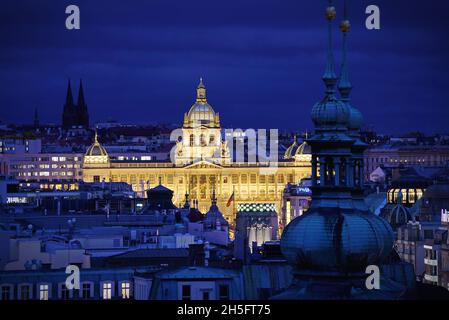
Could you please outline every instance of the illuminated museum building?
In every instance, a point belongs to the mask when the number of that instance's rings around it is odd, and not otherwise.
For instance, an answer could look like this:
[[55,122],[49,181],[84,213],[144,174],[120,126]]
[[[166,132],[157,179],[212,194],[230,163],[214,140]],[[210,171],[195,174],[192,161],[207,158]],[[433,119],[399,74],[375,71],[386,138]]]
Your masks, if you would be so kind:
[[[191,201],[198,200],[198,209],[202,212],[206,212],[210,207],[212,191],[215,187],[217,198],[217,205],[222,213],[228,218],[232,215],[236,204],[247,203],[268,203],[276,205],[276,211],[280,212],[283,190],[287,183],[297,183],[302,179],[310,176],[310,155],[299,153],[311,150],[304,146],[299,149],[294,156],[279,160],[275,163],[266,161],[242,162],[234,161],[227,140],[222,140],[220,116],[206,100],[206,89],[201,79],[197,89],[197,96],[196,101],[184,116],[183,126],[180,130],[179,138],[172,152],[173,162],[141,161],[119,161],[111,159],[96,137],[94,143],[87,151],[84,157],[83,170],[83,181],[88,182],[102,181],[123,182],[130,183],[135,191],[140,191],[142,186],[146,189],[153,187],[159,182],[168,188],[174,191],[173,199],[174,205],[182,206],[187,192]],[[233,193],[235,202],[232,207],[225,205]]]

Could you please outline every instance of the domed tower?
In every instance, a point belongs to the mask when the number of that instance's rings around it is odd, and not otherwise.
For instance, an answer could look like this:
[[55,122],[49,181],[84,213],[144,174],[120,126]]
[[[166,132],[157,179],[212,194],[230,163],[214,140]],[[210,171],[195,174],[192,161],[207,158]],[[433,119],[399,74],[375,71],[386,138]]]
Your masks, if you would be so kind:
[[108,167],[110,162],[109,161],[109,157],[107,152],[105,148],[99,143],[97,131],[95,131],[94,141],[93,143],[87,150],[84,157],[84,167]]
[[191,107],[188,112],[184,114],[184,118],[182,130],[182,141],[178,142],[175,155],[176,163],[180,165],[187,164],[203,160],[208,160],[212,162],[224,164],[230,161],[229,153],[221,138],[221,130],[219,113],[216,113],[212,107],[207,101],[206,94],[206,88],[201,77],[200,82],[197,88],[197,94],[196,101]]
[[[294,269],[296,287],[286,295],[277,297],[281,299],[310,298],[339,298],[350,297],[355,285],[363,291],[366,276],[365,270],[368,265],[379,265],[388,258],[393,248],[393,231],[386,221],[370,212],[364,203],[356,201],[353,196],[363,167],[363,162],[357,164],[353,149],[356,139],[352,137],[348,127],[350,110],[349,105],[335,97],[335,87],[337,80],[334,70],[332,47],[332,22],[336,16],[336,11],[330,0],[326,12],[328,23],[328,42],[327,65],[323,79],[326,89],[324,98],[312,108],[312,117],[315,127],[315,132],[307,142],[311,146],[312,160],[312,200],[310,208],[307,213],[291,221],[284,230],[281,240],[281,249],[284,256]],[[313,291],[318,287],[318,291]]]
[[405,207],[403,204],[403,195],[400,191],[397,196],[396,203],[392,204],[388,204],[385,208],[382,209],[381,215],[385,220],[389,222],[392,228],[396,231],[400,226],[405,225],[410,221],[415,221],[415,217],[412,214],[409,208]]

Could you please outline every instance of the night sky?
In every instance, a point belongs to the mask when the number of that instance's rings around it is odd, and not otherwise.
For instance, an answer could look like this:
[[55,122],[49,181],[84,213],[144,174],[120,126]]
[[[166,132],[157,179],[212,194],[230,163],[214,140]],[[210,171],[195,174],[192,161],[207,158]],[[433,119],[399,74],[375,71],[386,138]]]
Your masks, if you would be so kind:
[[[213,0],[83,1],[16,0],[2,2],[0,8],[0,122],[31,123],[34,109],[38,108],[42,123],[60,123],[68,78],[72,78],[72,87],[77,91],[79,78],[83,79],[86,99],[93,122],[111,119],[128,123],[182,123],[183,115],[194,101],[199,77],[204,77],[209,103],[220,113],[223,126],[238,128],[277,128],[291,130],[303,130],[312,128],[310,113],[313,104],[322,98],[324,89],[321,79],[325,66],[326,24],[323,13],[327,1],[273,0],[239,0],[217,1]],[[352,101],[365,115],[365,124],[380,132],[396,134],[419,130],[429,133],[448,132],[449,106],[449,0],[414,1],[396,0],[349,0],[352,29],[349,35],[349,56],[350,76],[354,86]],[[368,31],[365,27],[365,8],[371,3],[381,8],[381,30]],[[66,30],[65,25],[65,7],[70,4],[79,5],[81,13],[81,30]],[[334,30],[334,43],[336,59],[339,66],[341,54],[341,35],[337,27],[342,18],[343,0],[334,1],[338,15]]]

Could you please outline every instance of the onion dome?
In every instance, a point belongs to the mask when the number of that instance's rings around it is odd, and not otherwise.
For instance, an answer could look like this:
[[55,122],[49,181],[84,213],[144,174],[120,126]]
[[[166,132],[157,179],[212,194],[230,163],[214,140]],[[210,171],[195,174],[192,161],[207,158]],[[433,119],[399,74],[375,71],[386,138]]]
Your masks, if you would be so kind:
[[371,213],[360,212],[356,214],[352,212],[346,213],[340,208],[319,208],[319,210],[312,209],[306,214],[296,218],[286,227],[281,239],[281,249],[288,262],[296,268],[306,270],[340,272],[364,272],[367,265],[378,264],[385,260],[391,252],[393,247],[393,232],[389,224],[383,219]]
[[311,116],[316,129],[330,129],[332,130],[345,129],[349,119],[349,109],[347,105],[335,97],[333,89],[329,89],[326,93],[326,97],[322,101],[317,103],[313,106]]
[[352,106],[349,107],[349,112],[348,129],[351,131],[356,130],[360,130],[363,125],[364,119],[363,121],[363,116],[361,112],[359,110]]
[[326,18],[329,22],[328,33],[328,38],[329,42],[328,44],[327,63],[325,72],[322,78],[326,88],[325,97],[313,106],[311,114],[312,120],[317,130],[345,130],[349,117],[349,108],[345,103],[336,98],[335,93],[335,86],[337,81],[337,77],[334,70],[334,59],[332,49],[332,28],[331,23],[335,18],[336,14],[334,6],[329,6],[326,10]]

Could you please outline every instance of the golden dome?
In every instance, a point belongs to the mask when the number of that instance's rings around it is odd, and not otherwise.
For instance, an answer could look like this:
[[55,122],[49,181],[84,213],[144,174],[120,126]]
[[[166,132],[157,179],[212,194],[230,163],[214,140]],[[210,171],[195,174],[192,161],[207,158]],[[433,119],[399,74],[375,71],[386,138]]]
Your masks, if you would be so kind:
[[109,162],[109,157],[107,152],[105,148],[99,143],[98,138],[97,132],[95,132],[95,135],[94,142],[87,150],[84,157],[84,164],[89,166],[92,165],[96,166],[99,165],[107,165]]
[[85,156],[108,156],[106,149],[99,143],[98,138],[97,132],[95,132],[95,135],[94,142],[87,150],[85,154]]
[[186,116],[185,123],[189,123],[192,125],[197,125],[216,126],[219,121],[218,115],[207,101],[206,96],[206,89],[203,82],[202,78],[200,78],[200,82],[197,88],[197,96],[196,101],[191,107],[189,111]]

